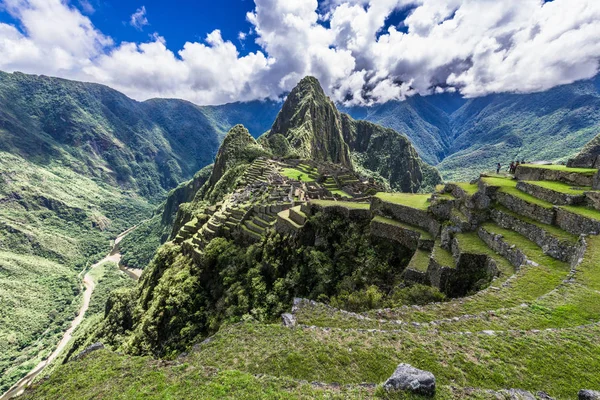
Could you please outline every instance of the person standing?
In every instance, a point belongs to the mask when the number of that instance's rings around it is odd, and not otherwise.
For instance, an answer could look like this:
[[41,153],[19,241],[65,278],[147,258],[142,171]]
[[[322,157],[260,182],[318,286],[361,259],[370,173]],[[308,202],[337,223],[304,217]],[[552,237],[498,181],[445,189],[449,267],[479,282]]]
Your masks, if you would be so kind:
[[499,174],[501,168],[501,164],[499,163],[497,163],[496,173]]

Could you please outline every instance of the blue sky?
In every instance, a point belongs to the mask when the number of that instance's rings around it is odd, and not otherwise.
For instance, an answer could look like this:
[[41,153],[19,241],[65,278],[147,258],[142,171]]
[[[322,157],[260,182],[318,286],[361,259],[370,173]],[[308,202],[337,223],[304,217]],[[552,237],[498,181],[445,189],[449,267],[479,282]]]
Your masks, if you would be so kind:
[[[87,15],[96,27],[105,34],[118,41],[142,42],[148,40],[149,34],[158,33],[166,39],[167,45],[172,51],[179,51],[187,41],[202,41],[208,33],[216,29],[220,29],[224,38],[238,43],[238,32],[249,32],[251,27],[246,18],[246,13],[254,9],[254,2],[250,0],[226,0],[212,1],[174,0],[170,1],[158,0],[139,1],[133,0],[89,0],[85,1],[71,0],[71,5],[78,8],[83,14]],[[129,23],[132,15],[141,7],[145,8],[149,25],[145,26],[141,30],[134,27]],[[244,54],[260,49],[252,40],[247,40],[239,51]],[[0,12],[0,22],[19,23],[6,12]],[[93,13],[87,5],[88,4],[94,9]]]
[[[223,0],[219,1],[103,0],[0,0],[0,71],[42,74],[105,84],[139,100],[155,97],[178,97],[203,105],[260,99],[279,99],[306,75],[315,75],[332,98],[347,105],[365,105],[442,92],[459,92],[468,98],[503,92],[530,93],[592,77],[598,73],[600,62],[600,0]],[[240,41],[240,32],[249,35]]]

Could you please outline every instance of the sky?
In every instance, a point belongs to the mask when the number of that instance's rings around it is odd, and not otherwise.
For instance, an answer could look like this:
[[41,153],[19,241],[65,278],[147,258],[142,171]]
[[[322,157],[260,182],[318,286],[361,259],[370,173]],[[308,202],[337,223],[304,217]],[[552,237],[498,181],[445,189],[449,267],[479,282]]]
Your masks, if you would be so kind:
[[459,92],[467,98],[505,92],[531,93],[593,77],[598,73],[600,63],[600,0],[223,0],[217,1],[189,0],[0,0],[0,70],[40,74],[105,84],[139,100],[157,97],[181,98],[203,105],[262,99],[280,99],[306,75],[317,76],[328,95],[337,102],[349,105],[370,105],[413,96],[445,92]]

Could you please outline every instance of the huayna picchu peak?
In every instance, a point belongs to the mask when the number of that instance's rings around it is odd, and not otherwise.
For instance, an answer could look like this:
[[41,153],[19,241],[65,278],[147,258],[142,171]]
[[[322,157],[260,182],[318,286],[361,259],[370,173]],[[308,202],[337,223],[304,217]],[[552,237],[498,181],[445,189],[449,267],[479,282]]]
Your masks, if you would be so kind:
[[[20,396],[24,399],[137,398],[179,398],[500,399],[600,399],[600,182],[598,137],[565,165],[539,160],[494,161],[470,180],[444,182],[436,167],[425,163],[408,137],[434,120],[450,130],[450,120],[439,121],[434,99],[411,101],[429,103],[403,121],[415,129],[410,135],[341,113],[314,76],[302,79],[282,103],[256,102],[204,107],[176,100],[135,101],[105,87],[42,77],[0,73],[0,87],[0,174],[0,299],[3,309],[0,343],[1,400]],[[439,106],[465,118],[477,108],[471,100],[446,105],[442,99]],[[507,149],[519,143],[518,133],[505,133]],[[490,115],[487,110],[467,124],[475,126]],[[494,143],[477,154],[499,151]],[[419,111],[428,117],[416,121]]]

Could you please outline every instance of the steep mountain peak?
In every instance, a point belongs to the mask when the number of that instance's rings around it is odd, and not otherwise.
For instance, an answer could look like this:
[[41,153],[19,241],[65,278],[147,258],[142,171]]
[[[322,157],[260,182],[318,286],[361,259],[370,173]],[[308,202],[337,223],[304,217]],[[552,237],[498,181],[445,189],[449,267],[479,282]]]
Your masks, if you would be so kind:
[[227,134],[218,152],[216,157],[212,174],[210,180],[211,185],[218,182],[228,169],[236,165],[241,161],[249,161],[249,148],[255,148],[260,151],[260,146],[243,125],[239,124],[232,128]]
[[267,136],[269,145],[276,155],[283,156],[292,154],[304,158],[309,158],[318,161],[326,161],[341,164],[351,168],[350,150],[343,139],[340,113],[336,108],[334,104],[326,95],[317,79],[308,75],[301,80],[288,96],[276,120]]

